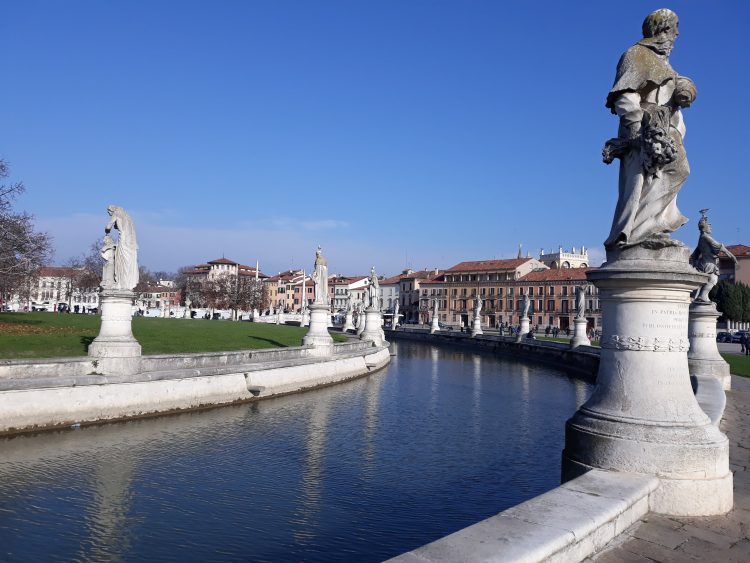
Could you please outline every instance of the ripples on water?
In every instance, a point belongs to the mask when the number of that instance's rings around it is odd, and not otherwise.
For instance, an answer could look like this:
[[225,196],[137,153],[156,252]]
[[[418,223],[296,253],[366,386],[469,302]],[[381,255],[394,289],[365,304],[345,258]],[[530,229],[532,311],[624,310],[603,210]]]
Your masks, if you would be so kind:
[[392,345],[397,356],[386,370],[349,383],[293,396],[205,411],[0,440],[0,561],[64,560],[69,561],[378,561],[415,548],[557,486],[565,421],[590,394],[590,386],[553,369],[454,350],[402,342]]

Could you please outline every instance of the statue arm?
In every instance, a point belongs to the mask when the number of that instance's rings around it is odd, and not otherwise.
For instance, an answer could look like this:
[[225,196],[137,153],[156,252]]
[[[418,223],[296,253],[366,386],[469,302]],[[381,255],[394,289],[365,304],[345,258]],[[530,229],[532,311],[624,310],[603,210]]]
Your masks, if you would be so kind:
[[614,109],[620,120],[621,129],[620,136],[623,137],[623,132],[627,131],[626,138],[631,139],[635,138],[640,131],[643,111],[640,105],[641,97],[637,92],[624,92],[614,101]]

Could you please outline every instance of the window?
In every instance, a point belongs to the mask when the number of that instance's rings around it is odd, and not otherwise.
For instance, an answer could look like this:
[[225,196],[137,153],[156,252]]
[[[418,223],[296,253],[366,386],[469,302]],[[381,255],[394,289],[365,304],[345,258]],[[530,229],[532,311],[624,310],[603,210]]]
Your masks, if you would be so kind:
[[555,309],[555,301],[553,300],[548,300],[547,304],[547,311],[550,312],[554,311]]
[[491,288],[489,288],[489,294],[490,296],[494,296],[495,292],[495,288],[493,287]]
[[550,286],[549,289],[549,294],[550,296],[554,296],[555,295],[554,286]]
[[565,285],[562,289],[562,294],[563,296],[567,296],[568,294],[568,287],[566,286]]
[[530,298],[534,296],[534,289],[533,287],[529,287],[528,290]]

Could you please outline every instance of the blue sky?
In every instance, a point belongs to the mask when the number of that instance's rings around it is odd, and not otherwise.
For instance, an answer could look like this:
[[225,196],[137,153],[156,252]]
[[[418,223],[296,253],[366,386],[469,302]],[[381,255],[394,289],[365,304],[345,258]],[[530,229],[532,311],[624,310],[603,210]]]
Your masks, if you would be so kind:
[[[536,256],[540,247],[589,245],[597,256],[608,233],[617,193],[617,166],[601,164],[602,142],[616,134],[617,121],[603,105],[620,54],[639,39],[642,18],[661,5],[653,2],[345,1],[65,1],[4,1],[0,40],[5,72],[0,105],[0,154],[28,189],[17,205],[35,214],[38,225],[54,236],[58,263],[87,249],[106,224],[106,204],[115,203],[128,209],[138,226],[141,262],[153,270],[172,270],[224,255],[247,264],[259,261],[265,273],[311,265],[316,244],[322,244],[333,272],[365,273],[373,263],[381,273],[392,274],[405,267],[448,267],[461,260],[513,257],[520,242]],[[680,210],[692,220],[676,235],[690,245],[696,241],[698,209],[709,206],[715,235],[725,243],[750,243],[746,146],[750,2],[703,2],[674,0],[667,5],[680,15],[681,34],[671,58],[674,68],[697,83],[698,99],[686,112],[686,147],[693,172],[678,197]]]

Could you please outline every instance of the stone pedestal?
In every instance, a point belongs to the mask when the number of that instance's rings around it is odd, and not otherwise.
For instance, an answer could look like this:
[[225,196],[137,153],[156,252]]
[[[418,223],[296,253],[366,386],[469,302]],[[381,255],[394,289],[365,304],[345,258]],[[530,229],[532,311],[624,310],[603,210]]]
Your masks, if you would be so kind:
[[361,336],[365,328],[365,313],[364,311],[360,311],[358,315],[356,327],[356,334],[357,336]]
[[430,329],[430,334],[434,334],[434,333],[439,331],[439,320],[437,315],[433,315],[431,322]]
[[481,326],[481,322],[480,317],[474,317],[473,320],[471,332],[471,336],[473,337],[478,335],[482,335],[483,333]]
[[585,318],[574,318],[574,335],[570,343],[571,348],[575,348],[581,345],[590,345],[591,343],[587,335],[587,327],[588,323]]
[[522,340],[526,334],[528,334],[530,330],[530,320],[527,316],[520,319],[520,328],[519,332],[517,336],[517,340]]
[[101,318],[101,328],[98,336],[89,346],[87,355],[99,361],[95,372],[110,375],[130,375],[140,372],[141,346],[132,334],[132,306],[134,295],[133,291],[113,290],[109,289],[101,292],[100,296]]
[[365,316],[364,329],[360,335],[360,339],[373,341],[376,346],[380,346],[383,345],[384,339],[384,334],[382,328],[382,317],[380,311],[369,306],[365,311]]
[[310,325],[311,320],[311,315],[308,309],[306,309],[308,308],[304,309],[301,318],[301,326],[305,327]]
[[688,334],[690,349],[688,353],[688,360],[690,375],[710,375],[716,377],[721,383],[724,390],[731,389],[730,367],[724,360],[719,353],[716,341],[716,326],[717,320],[720,315],[713,302],[693,302],[689,309]]
[[354,331],[357,329],[354,325],[353,320],[353,316],[352,311],[347,311],[346,313],[344,326],[343,327],[343,332]]
[[309,307],[310,320],[308,332],[303,339],[303,345],[310,345],[314,347],[316,355],[330,355],[333,350],[333,340],[328,331],[328,306],[324,304],[314,304]]
[[602,349],[596,388],[591,397],[567,423],[562,463],[562,478],[567,481],[593,468],[656,475],[661,484],[651,497],[651,510],[658,513],[683,516],[717,515],[732,509],[732,475],[728,466],[728,439],[710,421],[697,402],[690,383],[688,368],[688,316],[690,293],[705,282],[706,276],[688,266],[688,249],[682,246],[655,251],[633,248],[611,256],[604,266],[586,275],[598,287],[603,319]]

